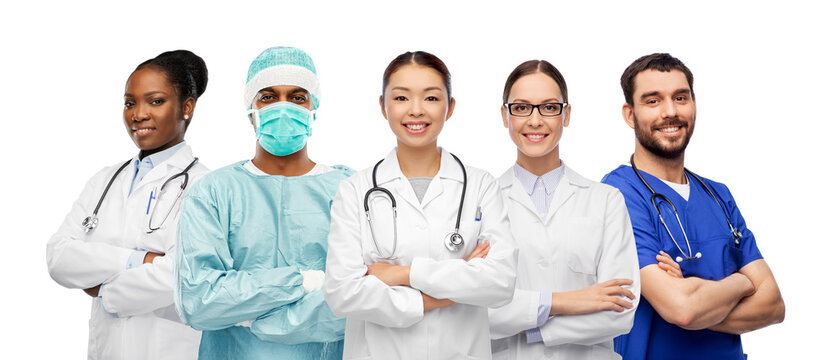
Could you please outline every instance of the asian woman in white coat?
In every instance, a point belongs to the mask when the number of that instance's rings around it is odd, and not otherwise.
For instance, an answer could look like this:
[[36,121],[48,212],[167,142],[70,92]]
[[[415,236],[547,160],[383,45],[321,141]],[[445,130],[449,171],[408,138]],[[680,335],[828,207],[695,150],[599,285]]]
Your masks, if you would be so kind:
[[437,146],[437,137],[454,110],[455,101],[451,96],[450,76],[445,64],[433,55],[421,51],[402,54],[392,61],[385,71],[380,102],[382,113],[396,136],[397,147],[375,166],[359,172],[342,182],[332,207],[324,289],[325,299],[335,314],[347,318],[343,359],[489,359],[491,355],[487,309],[509,303],[514,289],[517,252],[513,246],[506,213],[497,182],[485,171],[463,165],[454,155]]
[[517,148],[517,161],[499,180],[504,201],[507,206],[513,234],[519,249],[518,276],[514,298],[510,304],[490,311],[493,359],[620,359],[613,349],[612,339],[631,330],[635,306],[640,292],[639,275],[632,228],[622,195],[617,189],[585,178],[574,171],[560,159],[558,143],[565,127],[569,126],[571,109],[564,79],[557,69],[546,61],[531,60],[521,64],[511,73],[504,88],[501,115],[504,125]]
[[185,132],[192,119],[197,99],[204,92],[207,82],[207,70],[203,60],[190,51],[178,50],[164,53],[139,65],[126,81],[123,117],[127,132],[140,151],[131,159],[103,169],[91,178],[59,228],[47,244],[46,257],[49,273],[58,284],[71,289],[81,289],[92,298],[88,350],[88,359],[184,359],[197,357],[200,333],[181,323],[173,305],[173,252],[175,248],[175,235],[183,193],[200,177],[208,172],[208,168],[198,162],[184,141]]

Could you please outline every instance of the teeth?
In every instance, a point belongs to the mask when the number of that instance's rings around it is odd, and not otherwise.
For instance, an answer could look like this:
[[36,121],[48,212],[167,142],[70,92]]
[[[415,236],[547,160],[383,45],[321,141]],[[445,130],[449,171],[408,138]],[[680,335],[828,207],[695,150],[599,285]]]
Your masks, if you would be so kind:
[[134,131],[140,134],[145,134],[150,132],[154,129],[148,128],[143,128],[141,129],[137,129]]
[[406,124],[407,127],[412,130],[419,130],[425,127],[427,125],[423,124]]
[[539,139],[543,138],[547,136],[547,134],[527,134],[525,136],[531,139]]
[[665,132],[674,132],[678,130],[679,128],[677,125],[676,127],[672,127],[664,128],[660,129],[660,131]]

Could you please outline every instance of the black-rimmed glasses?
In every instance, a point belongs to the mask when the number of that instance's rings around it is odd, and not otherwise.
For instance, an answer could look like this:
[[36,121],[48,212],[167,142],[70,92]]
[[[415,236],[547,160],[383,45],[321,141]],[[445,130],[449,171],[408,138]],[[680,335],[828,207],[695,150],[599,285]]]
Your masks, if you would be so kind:
[[567,103],[545,103],[536,105],[525,103],[506,103],[509,113],[514,116],[526,117],[531,115],[534,107],[538,109],[539,114],[543,116],[556,116],[561,115],[563,110]]

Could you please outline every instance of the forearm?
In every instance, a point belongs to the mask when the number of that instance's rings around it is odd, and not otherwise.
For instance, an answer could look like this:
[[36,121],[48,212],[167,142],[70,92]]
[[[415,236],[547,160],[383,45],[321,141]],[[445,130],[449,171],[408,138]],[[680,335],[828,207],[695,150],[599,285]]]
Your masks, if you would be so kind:
[[746,276],[736,273],[718,281],[712,281],[694,277],[683,279],[679,282],[684,286],[677,290],[676,299],[680,304],[676,304],[678,308],[668,311],[669,315],[661,314],[667,321],[689,330],[695,330],[704,329],[717,324],[724,320],[741,299],[753,293],[753,286]]
[[333,342],[343,339],[345,324],[345,319],[336,317],[324,300],[322,289],[307,294],[298,301],[276,308],[267,314],[256,319],[251,325],[251,330],[260,340],[288,344],[297,344],[313,342]]
[[50,276],[60,285],[70,288],[84,289],[96,286],[107,281],[125,269],[127,260],[134,250],[104,243],[88,242],[72,239],[56,239],[47,245],[47,263]]
[[305,293],[303,286],[303,277],[297,269],[289,267],[250,271],[199,269],[197,274],[190,273],[181,265],[179,292],[182,316],[191,327],[203,330],[216,330],[231,326],[239,322],[257,318],[277,307],[299,300]]
[[633,324],[635,307],[619,312],[608,310],[582,315],[561,315],[553,317],[540,327],[541,335],[545,346],[554,346],[564,344],[575,344],[587,346],[609,341],[615,337],[629,332]]
[[105,310],[120,316],[130,316],[147,313],[160,308],[171,305],[173,301],[173,282],[171,257],[163,256],[156,261],[139,267],[123,271],[109,282],[103,285],[100,293]]
[[785,316],[785,305],[778,286],[765,262],[761,261],[748,265],[743,269],[750,278],[758,284],[755,294],[741,300],[722,322],[710,328],[711,330],[734,334],[740,334],[782,322]]
[[416,258],[411,266],[410,275],[410,286],[436,298],[443,299],[449,299],[458,303],[490,307],[498,307],[506,304],[511,300],[514,290],[516,274],[515,269],[517,253],[517,249],[508,248],[498,249],[492,248],[486,259],[473,259],[468,262],[459,259],[447,260],[434,260],[426,258]]

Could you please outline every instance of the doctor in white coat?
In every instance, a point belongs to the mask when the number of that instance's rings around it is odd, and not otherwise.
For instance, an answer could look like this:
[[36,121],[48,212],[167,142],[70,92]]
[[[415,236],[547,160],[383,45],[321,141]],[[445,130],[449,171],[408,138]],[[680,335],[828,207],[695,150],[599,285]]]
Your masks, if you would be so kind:
[[139,154],[128,161],[104,168],[91,178],[62,224],[47,244],[46,257],[49,273],[56,282],[68,288],[82,289],[93,298],[90,311],[88,359],[184,359],[197,357],[200,333],[181,323],[173,305],[173,253],[175,246],[175,232],[183,196],[181,185],[187,189],[209,170],[197,161],[184,141],[185,131],[192,118],[197,98],[203,93],[207,82],[207,69],[202,59],[187,50],[168,51],[139,65],[126,82],[124,120],[129,135],[140,150]]
[[614,337],[628,332],[632,327],[634,311],[640,293],[639,274],[632,229],[622,195],[617,189],[585,178],[570,169],[559,157],[558,142],[570,119],[566,84],[558,70],[546,61],[531,60],[521,64],[511,73],[505,86],[501,113],[505,126],[518,149],[517,162],[499,180],[519,254],[517,283],[513,302],[503,307],[489,310],[492,341],[493,359],[619,359],[612,346]]
[[[325,299],[336,315],[347,317],[343,359],[487,359],[491,357],[487,307],[502,306],[510,301],[515,283],[516,251],[512,244],[506,212],[496,181],[485,171],[463,165],[453,155],[438,147],[436,139],[453,110],[455,102],[451,97],[449,72],[439,58],[424,52],[408,52],[395,58],[385,71],[381,108],[397,138],[397,148],[374,167],[359,172],[341,183],[333,204],[324,289]],[[462,207],[458,231],[463,244],[447,243],[455,230],[460,202]],[[365,196],[375,184],[384,189]],[[370,211],[370,223],[366,218],[365,203]],[[392,211],[395,202],[397,217]]]

